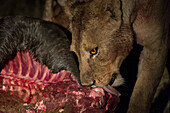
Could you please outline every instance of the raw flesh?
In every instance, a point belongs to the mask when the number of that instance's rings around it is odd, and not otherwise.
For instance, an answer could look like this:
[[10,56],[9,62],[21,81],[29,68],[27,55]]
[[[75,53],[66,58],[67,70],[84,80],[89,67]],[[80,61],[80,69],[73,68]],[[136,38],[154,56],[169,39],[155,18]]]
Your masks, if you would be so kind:
[[114,111],[119,102],[119,94],[109,93],[106,92],[101,88],[82,87],[76,80],[70,72],[63,70],[57,73],[50,73],[50,69],[44,65],[41,64],[33,58],[33,54],[29,52],[18,52],[15,58],[9,62],[1,72],[0,78],[1,80],[0,86],[2,91],[9,91],[11,95],[15,95],[20,98],[25,102],[22,107],[19,111],[30,113],[45,111],[65,112],[70,113],[94,113],[92,112],[105,113],[106,111],[110,111],[110,113],[114,113]]

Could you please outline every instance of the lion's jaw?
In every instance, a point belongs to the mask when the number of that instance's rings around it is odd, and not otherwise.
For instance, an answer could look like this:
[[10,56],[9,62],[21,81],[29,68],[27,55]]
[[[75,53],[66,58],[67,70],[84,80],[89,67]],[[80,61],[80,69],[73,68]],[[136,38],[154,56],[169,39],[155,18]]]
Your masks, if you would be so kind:
[[[70,16],[70,30],[72,33],[72,39],[71,50],[75,52],[78,57],[80,73],[80,78],[82,85],[91,85],[93,84],[99,86],[104,86],[108,84],[111,80],[114,74],[115,78],[115,82],[112,84],[115,86],[122,84],[123,80],[119,72],[119,68],[122,62],[129,53],[132,48],[133,38],[133,34],[130,25],[122,23],[120,5],[120,1],[114,1],[114,4],[112,1],[104,3],[99,3],[104,1],[100,1],[93,0],[95,1],[78,2],[74,3],[70,3],[65,12]],[[97,49],[97,51],[94,55],[93,52]],[[92,49],[94,51],[91,53]],[[95,3],[95,7],[93,7]]]

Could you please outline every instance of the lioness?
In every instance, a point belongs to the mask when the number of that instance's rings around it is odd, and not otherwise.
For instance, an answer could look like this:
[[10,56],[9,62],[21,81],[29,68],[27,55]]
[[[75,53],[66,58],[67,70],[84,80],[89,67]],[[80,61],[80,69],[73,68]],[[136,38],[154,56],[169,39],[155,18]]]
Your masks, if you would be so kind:
[[161,78],[164,69],[167,56],[168,49],[170,44],[170,36],[169,32],[170,28],[170,0],[58,0],[58,2],[62,7],[64,11],[65,15],[64,17],[68,17],[68,19],[59,19],[51,17],[44,16],[45,19],[53,21],[57,23],[61,24],[69,29],[72,33],[72,38],[71,50],[75,52],[78,57],[80,73],[81,85],[94,85],[102,87],[109,85],[116,86],[123,84],[123,80],[124,81],[119,72],[119,69],[123,60],[126,58],[132,48],[133,42],[135,41],[139,44],[143,46],[143,50],[140,56],[140,60],[138,68],[138,78],[135,85],[134,90],[131,97],[129,105],[128,113],[148,113],[152,102],[153,96]]

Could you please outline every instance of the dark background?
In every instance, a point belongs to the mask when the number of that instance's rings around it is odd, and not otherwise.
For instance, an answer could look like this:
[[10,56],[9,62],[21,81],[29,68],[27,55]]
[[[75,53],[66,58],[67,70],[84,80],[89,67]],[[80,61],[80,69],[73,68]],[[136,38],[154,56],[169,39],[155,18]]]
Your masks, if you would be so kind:
[[[127,58],[123,63],[120,70],[122,74],[126,81],[126,83],[125,85],[118,88],[118,89],[121,93],[122,94],[121,99],[122,100],[116,110],[116,113],[125,113],[126,110],[128,106],[128,102],[130,98],[131,93],[133,89],[134,84],[136,79],[137,70],[138,66],[137,68],[140,52],[142,51],[142,47],[136,44],[134,44],[134,48],[131,52],[129,56]],[[9,16],[21,15],[26,16],[38,18],[42,18],[44,9],[45,0],[0,0],[0,17]],[[169,53],[167,64],[169,72],[170,72],[170,55]],[[154,113],[160,113],[160,111],[154,111]],[[166,93],[162,95],[169,94],[170,94],[170,92]],[[160,102],[158,105],[160,106]],[[162,100],[163,99],[159,100],[162,101]],[[167,101],[167,98],[166,99]]]
[[11,16],[20,15],[33,17],[40,18],[42,17],[44,8],[45,0],[0,0],[0,17],[9,16]]

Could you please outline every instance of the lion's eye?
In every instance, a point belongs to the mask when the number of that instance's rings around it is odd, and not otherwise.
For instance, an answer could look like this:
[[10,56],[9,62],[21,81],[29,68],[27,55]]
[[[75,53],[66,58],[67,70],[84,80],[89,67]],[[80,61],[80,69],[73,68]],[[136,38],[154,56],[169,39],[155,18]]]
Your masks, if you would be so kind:
[[98,47],[95,48],[94,47],[91,51],[90,49],[90,55],[93,56],[91,55],[96,55],[98,52]]

